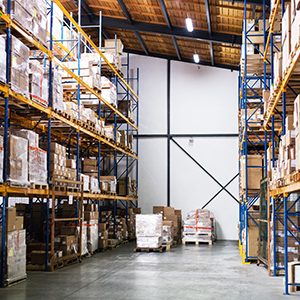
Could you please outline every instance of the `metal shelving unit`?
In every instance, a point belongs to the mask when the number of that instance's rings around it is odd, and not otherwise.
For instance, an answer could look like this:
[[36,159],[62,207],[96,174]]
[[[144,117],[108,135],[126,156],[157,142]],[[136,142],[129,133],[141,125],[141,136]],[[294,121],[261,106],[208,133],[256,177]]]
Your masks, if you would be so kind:
[[[54,222],[58,221],[55,216],[55,209],[52,209],[52,217],[49,213],[52,198],[52,208],[63,199],[73,199],[78,208],[76,221],[80,227],[82,223],[81,208],[83,201],[97,203],[99,213],[102,201],[111,202],[116,210],[119,202],[126,207],[126,219],[129,206],[137,206],[137,195],[128,195],[128,180],[134,165],[135,171],[136,183],[138,178],[138,140],[135,141],[135,151],[121,145],[116,141],[116,131],[121,126],[125,126],[127,133],[138,133],[138,98],[139,76],[138,69],[134,77],[130,77],[129,55],[125,67],[127,71],[125,78],[115,65],[109,62],[101,50],[94,43],[80,26],[81,12],[81,0],[78,4],[78,23],[58,0],[52,0],[47,3],[50,22],[49,42],[47,46],[11,18],[11,0],[7,0],[6,12],[0,11],[0,19],[6,31],[6,49],[7,55],[6,84],[0,84],[0,90],[3,100],[0,113],[3,119],[3,148],[4,152],[3,169],[3,184],[0,184],[0,193],[2,200],[0,208],[1,216],[1,234],[0,281],[1,288],[6,285],[6,262],[7,258],[6,247],[6,210],[9,205],[10,197],[28,197],[30,202],[34,201],[45,203],[47,210],[45,221],[45,242],[46,246],[45,265],[45,270],[48,270],[48,247],[50,243],[53,251],[53,233]],[[114,172],[115,177],[126,176],[126,195],[108,194],[97,194],[85,192],[81,189],[70,191],[59,191],[50,188],[53,184],[50,171],[51,153],[50,148],[51,140],[68,146],[68,152],[76,154],[76,161],[77,181],[72,183],[79,185],[79,175],[81,168],[80,158],[88,154],[97,158],[98,164],[98,180],[100,184],[101,170],[101,164],[104,160],[109,159],[113,156]],[[14,124],[40,133],[47,142],[47,152],[48,188],[38,188],[11,186],[8,182],[9,148],[9,130]],[[32,49],[42,54],[49,73],[49,91],[48,108],[14,91],[10,88],[10,71],[11,53],[10,45],[12,33],[20,38]],[[112,140],[80,121],[71,119],[59,111],[53,109],[52,89],[53,71],[58,67],[67,72],[77,85],[76,92],[77,105],[80,105],[82,92],[88,92],[99,101],[97,112],[99,117],[105,117],[110,122],[104,112],[108,112],[113,115],[114,139]],[[83,49],[96,53],[105,64],[106,68],[114,79],[117,86],[124,94],[122,100],[133,101],[136,120],[131,119],[103,98],[100,93],[87,84],[80,76],[81,53]],[[53,36],[53,17],[54,3],[64,13],[64,22],[70,26],[77,35],[77,54],[78,70],[77,74],[64,65],[62,61],[75,60],[71,50],[65,46],[63,37],[57,41]],[[124,167],[125,173],[118,173],[118,164],[125,158],[126,162]],[[136,91],[131,87],[130,82],[135,82]],[[121,98],[121,93],[117,96]]]
[[[242,51],[241,68],[238,87],[240,119],[239,129],[240,135],[239,139],[240,171],[243,167],[244,187],[240,186],[239,241],[239,246],[243,264],[254,260],[258,260],[258,255],[249,255],[249,222],[253,223],[258,228],[261,222],[253,217],[253,208],[260,203],[260,187],[254,189],[249,186],[249,171],[256,169],[260,169],[264,177],[267,173],[266,152],[268,141],[268,133],[263,128],[262,123],[257,120],[251,121],[256,114],[263,114],[264,107],[263,90],[269,89],[269,76],[267,72],[267,62],[262,59],[263,53],[258,44],[266,45],[266,21],[265,23],[266,10],[265,1],[262,5],[262,14],[254,19],[252,24],[248,24],[249,14],[247,14],[247,1],[245,0],[244,6],[243,42]],[[255,165],[249,163],[251,155],[262,155],[263,164]],[[263,22],[263,30],[257,31],[253,30],[258,26],[259,22]],[[248,46],[253,47],[255,54],[248,54]],[[241,165],[241,157],[243,160],[243,165]],[[244,239],[244,245],[241,243]]]

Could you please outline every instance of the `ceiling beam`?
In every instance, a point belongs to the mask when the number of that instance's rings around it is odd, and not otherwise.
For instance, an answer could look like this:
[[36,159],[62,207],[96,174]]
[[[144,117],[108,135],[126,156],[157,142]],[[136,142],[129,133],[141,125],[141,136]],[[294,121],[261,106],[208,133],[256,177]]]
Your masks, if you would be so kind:
[[[212,32],[211,25],[211,16],[210,11],[209,0],[205,0],[205,5],[206,15],[208,27],[208,32],[211,39]],[[211,60],[211,64],[214,65],[214,56],[213,47],[213,43],[214,42],[210,41],[210,52]]]
[[[152,57],[164,59],[174,60],[175,61],[179,61],[177,56],[172,56],[163,54],[151,53],[153,52],[149,53],[149,56]],[[232,71],[237,71],[240,69],[238,68],[240,67],[231,65],[223,64],[219,64],[215,63],[213,67],[214,67],[231,70]],[[134,54],[142,55],[144,56],[145,55],[143,51],[134,50],[134,49],[125,48],[124,51],[124,52]],[[199,65],[203,65],[212,67],[211,62],[207,61],[200,61]],[[182,58],[181,62],[183,62],[195,64],[192,58],[190,59]]]
[[[167,9],[164,0],[159,0],[159,3],[164,16],[166,22],[169,29],[172,30],[172,26],[169,15],[167,11]],[[172,36],[172,40],[174,48],[175,48],[176,54],[179,60],[181,60],[181,56],[178,44],[175,36]]]
[[[172,36],[179,38],[196,39],[204,41],[211,41],[215,43],[224,43],[242,45],[242,36],[240,35],[221,33],[213,32],[210,38],[208,31],[202,30],[195,30],[192,32],[187,32],[186,28],[176,27],[173,26],[171,29],[164,25],[142,22],[135,22],[131,23],[127,20],[108,17],[103,17],[103,23],[102,23],[104,27],[123,29],[125,30],[142,32]],[[92,25],[88,19],[83,17],[82,22],[83,25]],[[96,22],[95,18],[92,22]]]
[[[264,0],[247,0],[247,4],[253,4],[263,6],[265,4],[265,5],[270,6],[270,0],[265,0],[265,3],[264,3]],[[240,3],[244,4],[244,0],[223,0],[231,3]]]
[[[121,8],[122,11],[126,18],[130,24],[133,24],[133,21],[131,16],[123,0],[118,0],[118,3]],[[134,30],[134,33],[137,39],[145,53],[147,56],[149,53],[149,52],[145,43],[143,39],[138,30]],[[105,26],[104,23],[103,26]]]

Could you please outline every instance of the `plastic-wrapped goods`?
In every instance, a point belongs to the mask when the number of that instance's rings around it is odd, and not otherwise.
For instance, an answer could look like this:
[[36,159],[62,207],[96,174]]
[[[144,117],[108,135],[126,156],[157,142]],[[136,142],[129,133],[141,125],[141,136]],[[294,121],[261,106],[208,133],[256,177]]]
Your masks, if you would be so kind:
[[162,238],[160,237],[137,237],[137,248],[157,248],[161,247],[162,243]]
[[64,111],[63,93],[62,78],[60,72],[55,69],[54,68],[53,75],[53,109],[55,109],[59,111]]
[[[11,3],[11,18],[21,25],[22,27],[26,29],[30,32],[32,32],[32,24],[33,18],[32,20],[33,12],[33,1],[21,0],[12,0]],[[7,0],[4,1],[6,8],[7,6]]]
[[11,61],[11,87],[15,92],[20,93],[29,98],[29,59],[30,51],[28,47],[27,47],[19,40],[13,36],[11,38],[11,56],[12,54]]
[[90,178],[90,192],[93,193],[99,193],[100,191],[99,187],[99,183],[98,179],[92,176]]
[[14,184],[21,185],[28,185],[28,140],[11,134],[10,138],[10,142],[9,165],[9,181]]
[[114,126],[112,125],[107,125],[105,126],[104,127],[104,134],[107,138],[114,139]]
[[3,136],[0,136],[0,183],[4,182],[3,181],[3,162],[4,156],[3,141]]
[[26,277],[26,230],[18,230],[12,231],[7,233],[7,275],[9,283],[18,280],[22,279]]
[[47,44],[47,5],[45,0],[33,0],[33,4],[32,27],[33,35],[39,39],[43,44]]
[[89,253],[93,253],[98,249],[98,245],[99,241],[98,242],[99,237],[98,228],[98,220],[91,220],[87,225],[87,245]]
[[108,88],[103,88],[102,86],[101,94],[102,98],[112,105],[117,106],[117,97],[116,86],[112,83],[111,82]]
[[47,152],[39,148],[35,148],[29,147],[29,179],[30,183],[41,184],[46,184],[47,182]]
[[30,96],[32,100],[37,102],[47,107],[48,105],[48,81],[46,77],[45,78],[44,70],[41,64],[36,60],[30,60],[30,68],[29,72],[30,84]]
[[[88,253],[87,242],[87,223],[85,222],[83,222],[82,227],[82,231],[81,248],[81,255],[84,255]],[[78,228],[78,232],[80,232],[79,226]]]
[[102,176],[100,177],[101,183],[101,189],[103,186],[103,190],[108,192],[115,193],[116,193],[117,183],[117,181],[115,176]]
[[83,191],[85,191],[85,192],[89,191],[90,185],[90,176],[84,174],[80,174],[80,179],[83,183]]
[[162,230],[163,230],[162,233],[162,243],[164,244],[168,244],[172,243],[172,226],[167,225],[163,225]]
[[[54,39],[59,40],[62,38],[62,29],[63,19],[64,15],[62,11],[57,5],[56,3],[53,3],[53,21],[52,34]],[[47,16],[47,30],[50,34],[50,12]]]
[[162,215],[160,214],[140,214],[136,215],[136,236],[139,237],[161,237],[162,235]]
[[1,52],[0,61],[0,81],[2,82],[6,82],[6,35],[0,35],[0,54]]
[[38,134],[31,130],[23,129],[19,129],[21,130],[14,131],[13,134],[17,136],[22,138],[27,139],[29,147],[35,148],[39,147],[39,134]]

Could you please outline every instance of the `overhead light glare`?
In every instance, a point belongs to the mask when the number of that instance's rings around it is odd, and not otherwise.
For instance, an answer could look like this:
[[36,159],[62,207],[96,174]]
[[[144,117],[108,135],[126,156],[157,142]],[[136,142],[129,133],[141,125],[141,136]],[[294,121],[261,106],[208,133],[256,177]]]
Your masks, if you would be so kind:
[[194,55],[193,53],[193,58],[194,62],[198,64],[200,62],[200,58],[198,54],[196,52]]
[[190,32],[192,32],[194,28],[193,27],[193,23],[191,18],[186,18],[185,21],[187,30]]

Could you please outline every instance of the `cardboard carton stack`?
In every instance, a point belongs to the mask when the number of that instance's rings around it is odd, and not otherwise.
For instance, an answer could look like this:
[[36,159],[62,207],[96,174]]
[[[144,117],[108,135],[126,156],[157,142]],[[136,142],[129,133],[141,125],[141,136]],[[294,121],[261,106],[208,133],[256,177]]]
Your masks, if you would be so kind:
[[31,130],[22,129],[17,131],[14,131],[14,135],[26,139],[28,143],[28,179],[30,183],[39,184],[47,184],[47,152],[39,148],[39,135]]
[[18,93],[22,94],[29,99],[29,59],[30,51],[28,47],[26,46],[19,40],[13,36],[11,38],[11,54],[13,58],[11,61],[11,82],[10,80],[12,90]]
[[116,107],[117,107],[117,94],[116,85],[112,83],[109,79],[103,76],[101,78],[101,95],[104,100]]
[[91,193],[100,193],[100,190],[98,176],[98,162],[96,158],[84,158],[83,163],[83,173],[87,176],[89,176],[89,180],[87,179],[86,178],[86,182],[89,181],[89,189]]
[[139,208],[129,208],[128,211],[127,225],[128,235],[128,240],[134,240],[136,237],[136,214],[141,214],[141,209]]
[[130,119],[132,120],[134,119],[132,105],[132,101],[130,100],[119,100],[118,103],[118,107],[119,111]]
[[40,63],[36,60],[30,60],[29,67],[29,86],[30,98],[34,101],[43,105],[47,107],[48,105],[48,92],[49,88],[48,84],[48,80],[44,71],[44,69]]
[[248,172],[248,190],[259,190],[260,188],[260,182],[262,178],[262,156],[260,155],[248,155],[247,158],[247,164],[248,166],[247,171],[246,168],[246,158],[245,156],[241,156],[240,161],[240,181],[241,189],[245,191],[246,185],[246,171]]
[[[6,249],[7,253],[7,282],[10,283],[26,278],[26,231],[23,227],[24,218],[20,216],[17,216],[15,207],[8,207],[7,210],[7,245]],[[0,249],[2,249],[1,244],[1,238],[0,240]],[[1,237],[1,231],[0,236]]]
[[84,220],[86,221],[87,233],[87,247],[90,254],[92,254],[98,249],[98,245],[99,241],[98,242],[99,235],[98,231],[99,215],[96,205],[92,204],[87,204],[85,205],[84,206]]
[[64,178],[66,173],[66,147],[54,142],[52,142],[51,145],[51,162],[50,169],[52,176],[52,178]]
[[282,18],[282,69],[283,75],[285,74],[286,70],[289,65],[290,57],[289,57],[291,49],[291,5],[287,4],[285,8],[285,10],[284,14]]
[[24,138],[13,135],[10,135],[9,142],[10,149],[9,154],[9,182],[14,185],[29,185],[28,178],[28,140]]
[[172,240],[172,244],[178,244],[181,242],[182,232],[182,217],[181,210],[178,210],[171,207],[158,206],[154,206],[153,209],[153,213],[156,214],[162,214],[163,218],[163,225],[168,226],[172,227],[171,228],[172,235],[171,236]]
[[[52,85],[53,89],[52,99],[53,105],[53,109],[59,112],[63,112],[65,109],[65,107],[63,99],[63,94],[62,77],[60,72],[55,68],[54,68],[52,73],[53,79]],[[47,78],[49,78],[49,74],[47,72]]]
[[160,214],[137,214],[136,217],[136,230],[137,244],[137,248],[160,248],[162,245],[162,230],[163,222],[162,215]]
[[208,210],[204,209],[195,209],[197,210],[190,211],[184,221],[183,232],[183,243],[188,242],[205,242],[211,244],[216,239],[215,232],[215,221],[213,213]]
[[[254,207],[249,210],[249,215],[251,215],[251,219],[249,216],[248,221],[248,256],[252,257],[256,257],[258,255],[259,247],[259,227],[255,224],[258,224],[258,220],[260,217],[259,210],[255,210],[256,207]],[[245,228],[242,233],[242,240],[243,250],[245,254],[246,248],[246,235]]]
[[108,234],[107,223],[99,223],[99,234],[98,249],[102,251],[107,249],[108,245]]
[[102,176],[100,177],[101,191],[104,192],[115,194],[117,190],[117,184],[116,177],[114,176]]
[[6,82],[6,35],[0,35],[0,50],[1,54],[0,61],[0,81],[4,83]]
[[[109,63],[114,65],[118,70],[120,70],[122,66],[121,58],[123,51],[123,44],[121,40],[120,39],[114,40],[116,39],[105,39],[105,45],[104,43],[105,48],[104,50],[104,54]],[[104,60],[103,62],[104,66],[106,63]]]

